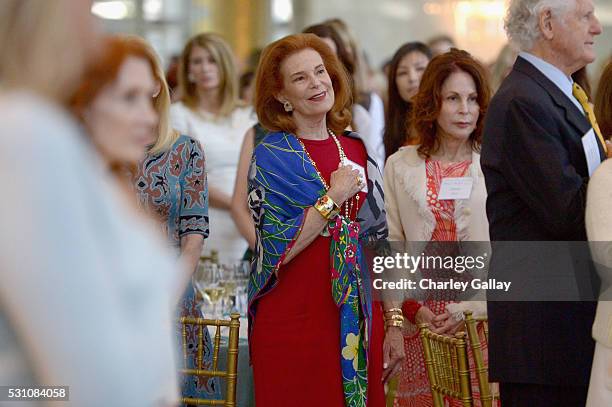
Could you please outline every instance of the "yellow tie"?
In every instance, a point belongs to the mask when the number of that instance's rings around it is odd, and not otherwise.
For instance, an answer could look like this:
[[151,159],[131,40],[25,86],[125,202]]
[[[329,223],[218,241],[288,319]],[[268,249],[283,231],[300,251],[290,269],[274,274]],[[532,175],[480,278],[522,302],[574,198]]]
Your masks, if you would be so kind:
[[592,108],[588,101],[588,97],[585,92],[577,83],[573,83],[573,95],[579,102],[582,107],[586,113],[586,115],[594,130],[599,139],[604,150],[607,155],[607,147],[602,135],[596,119],[596,117]]

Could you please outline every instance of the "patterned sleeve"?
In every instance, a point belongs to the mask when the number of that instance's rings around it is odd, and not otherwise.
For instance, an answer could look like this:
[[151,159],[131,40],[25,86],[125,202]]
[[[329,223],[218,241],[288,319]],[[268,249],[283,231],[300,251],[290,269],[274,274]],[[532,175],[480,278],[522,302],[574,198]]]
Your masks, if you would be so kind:
[[205,158],[203,150],[200,144],[197,140],[190,138],[186,138],[184,151],[185,164],[183,172],[181,176],[181,196],[179,220],[179,237],[194,233],[201,234],[207,239],[209,233],[208,202],[208,197],[207,178],[205,168]]

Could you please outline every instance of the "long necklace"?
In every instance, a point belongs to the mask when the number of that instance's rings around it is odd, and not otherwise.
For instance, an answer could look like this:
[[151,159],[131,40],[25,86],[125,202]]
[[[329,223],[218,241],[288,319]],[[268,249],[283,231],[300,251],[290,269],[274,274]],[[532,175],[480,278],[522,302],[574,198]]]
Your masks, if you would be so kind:
[[[339,154],[340,161],[341,165],[346,165],[347,161],[347,157],[341,144],[339,140],[335,134],[332,130],[328,128],[327,131],[330,136],[336,144]],[[306,154],[313,165],[318,176],[322,182],[327,192],[330,188],[325,179],[322,175],[317,166],[316,163],[310,155],[304,144],[299,137],[295,136],[301,145]],[[346,200],[343,205],[345,218],[350,222],[350,215],[352,214],[355,203],[353,197]],[[359,192],[354,197],[357,202],[357,207],[359,200]]]

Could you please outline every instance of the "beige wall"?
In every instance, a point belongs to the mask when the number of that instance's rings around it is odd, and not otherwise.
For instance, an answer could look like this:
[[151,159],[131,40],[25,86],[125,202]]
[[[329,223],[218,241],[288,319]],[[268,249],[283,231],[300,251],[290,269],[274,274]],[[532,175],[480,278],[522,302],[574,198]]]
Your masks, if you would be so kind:
[[[164,7],[172,11],[164,23],[145,23],[129,20],[117,22],[106,21],[106,27],[112,31],[136,33],[147,37],[165,59],[179,51],[189,36],[199,31],[216,31],[225,37],[235,50],[240,62],[244,61],[252,48],[261,47],[280,36],[299,31],[306,26],[333,17],[340,17],[349,24],[374,66],[378,67],[386,59],[404,42],[418,40],[423,41],[436,34],[443,33],[455,36],[459,46],[470,51],[485,63],[493,61],[506,39],[502,26],[502,19],[505,12],[504,0],[293,0],[294,19],[286,25],[274,25],[270,18],[272,0],[165,0]],[[612,0],[598,0],[596,4],[596,12],[604,27],[604,34],[598,38],[596,43],[599,59],[591,68],[591,72],[599,72],[599,66],[612,52]]]
[[[436,34],[442,33],[449,34],[456,38],[459,46],[469,51],[486,63],[494,59],[506,40],[502,22],[505,11],[504,1],[486,0],[305,0],[293,0],[302,3],[300,7],[304,14],[297,18],[299,28],[332,17],[342,17],[351,27],[373,63],[377,66],[392,54],[403,42],[419,40],[423,41]],[[596,13],[600,18],[604,27],[604,34],[597,39],[596,47],[601,59],[610,54],[612,49],[612,0],[598,0],[596,4]]]
[[213,31],[223,35],[235,52],[240,64],[244,62],[253,48],[265,43],[268,35],[267,25],[269,18],[269,0],[192,0],[195,5],[206,12],[201,14],[198,18],[192,19],[192,33],[207,31]]

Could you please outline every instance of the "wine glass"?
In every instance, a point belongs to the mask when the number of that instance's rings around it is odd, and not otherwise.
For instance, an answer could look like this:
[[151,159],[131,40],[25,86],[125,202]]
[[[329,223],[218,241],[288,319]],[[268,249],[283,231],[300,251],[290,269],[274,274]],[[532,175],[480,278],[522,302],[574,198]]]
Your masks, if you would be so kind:
[[221,279],[220,284],[224,289],[223,303],[222,307],[224,316],[228,316],[235,311],[236,307],[236,278],[234,269],[231,264],[221,264]]
[[247,312],[248,302],[248,284],[250,273],[250,262],[244,260],[234,263],[234,271],[236,278],[236,299],[237,303],[236,305],[237,309],[242,316],[246,316]]
[[203,305],[210,305],[212,309],[211,312],[211,317],[214,319],[219,318],[219,315],[217,307],[219,300],[221,300],[224,290],[223,286],[221,284],[221,273],[216,263],[204,262],[199,264],[193,277],[194,284],[202,296],[203,301]]

